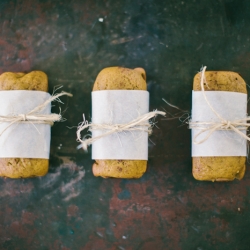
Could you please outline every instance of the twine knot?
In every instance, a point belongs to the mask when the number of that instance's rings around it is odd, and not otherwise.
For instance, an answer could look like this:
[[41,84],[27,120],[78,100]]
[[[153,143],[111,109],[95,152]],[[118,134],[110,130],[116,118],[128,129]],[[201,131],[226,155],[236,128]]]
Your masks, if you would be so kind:
[[[119,131],[120,127],[119,125],[114,125],[113,129],[115,130],[113,131],[117,131],[115,132]],[[111,127],[111,129],[112,129],[112,128]]]
[[19,114],[19,115],[22,119],[22,121],[27,121],[26,115],[24,114]]
[[231,126],[231,122],[229,121],[225,121],[225,129],[229,129]]

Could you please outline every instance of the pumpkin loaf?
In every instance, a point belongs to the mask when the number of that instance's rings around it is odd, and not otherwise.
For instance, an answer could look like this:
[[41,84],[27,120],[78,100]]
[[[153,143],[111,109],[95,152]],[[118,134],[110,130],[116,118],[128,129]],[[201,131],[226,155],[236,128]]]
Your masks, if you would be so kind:
[[[239,180],[243,178],[245,172],[245,168],[246,157],[241,156],[237,156],[229,157],[193,157],[193,163],[192,170],[194,178],[198,180],[205,181],[233,181],[235,178]],[[238,74],[234,72],[220,71],[206,71],[205,76],[207,84],[204,84],[205,91],[230,91],[234,92],[247,93],[246,84],[242,77]],[[199,73],[194,77],[193,86],[193,91],[201,91],[200,80],[201,82],[201,74]]]
[[[49,163],[48,159],[21,158],[20,158],[0,158],[0,176],[14,178],[25,178],[45,175],[48,171]],[[27,74],[23,73],[17,73],[7,72],[0,75],[0,91],[7,90],[26,90],[43,91],[48,92],[48,82],[47,75],[40,71],[34,71]]]
[[[145,90],[145,92],[147,88],[146,81],[146,74],[143,68],[139,68],[131,69],[119,67],[110,67],[102,70],[97,77],[93,87],[93,91],[108,90]],[[143,175],[146,170],[147,166],[147,160],[127,160],[119,159],[117,160],[96,160],[93,166],[92,171],[95,176],[100,176],[105,178],[109,177],[120,178],[139,178]]]

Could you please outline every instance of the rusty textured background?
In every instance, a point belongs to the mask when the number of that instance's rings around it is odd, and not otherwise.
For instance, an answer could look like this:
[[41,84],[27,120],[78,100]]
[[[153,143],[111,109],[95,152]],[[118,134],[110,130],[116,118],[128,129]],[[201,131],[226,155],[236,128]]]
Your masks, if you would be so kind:
[[74,98],[63,98],[66,122],[54,125],[52,132],[50,171],[47,176],[40,178],[13,180],[0,178],[0,249],[21,250],[81,250],[90,249],[131,250],[192,249],[196,250],[225,249],[245,250],[249,248],[250,213],[249,209],[250,189],[250,174],[248,168],[244,180],[225,183],[198,182],[194,180],[191,173],[190,140],[190,131],[177,120],[168,121],[160,118],[151,140],[156,144],[149,144],[149,160],[147,173],[140,180],[127,180],[94,178],[92,174],[90,154],[76,149],[75,128],[69,128],[77,125],[82,119],[82,112],[90,118],[90,92],[96,76],[102,68],[117,65],[131,68],[136,67],[144,67],[147,73],[148,88],[151,94],[151,109],[165,109],[171,113],[177,112],[163,102],[162,97],[183,109],[190,111],[192,82],[193,77],[202,65],[207,65],[209,70],[230,70],[239,72],[248,83],[250,82],[250,2],[246,0],[186,0],[140,0],[136,1],[100,0],[50,0],[0,0],[0,72],[42,70],[48,74],[51,93],[55,86],[63,85],[65,90],[74,94]]

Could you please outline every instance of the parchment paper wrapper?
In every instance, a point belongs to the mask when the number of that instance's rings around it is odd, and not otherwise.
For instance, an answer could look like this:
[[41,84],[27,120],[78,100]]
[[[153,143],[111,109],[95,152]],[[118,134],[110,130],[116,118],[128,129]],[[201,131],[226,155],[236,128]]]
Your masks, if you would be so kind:
[[[147,91],[133,90],[104,90],[102,91],[96,91],[92,92],[92,123],[97,124],[124,124],[129,122],[149,112],[149,94]],[[92,145],[92,159],[111,159],[134,160],[148,160],[148,133],[143,131],[128,131],[113,134],[102,138],[96,141]],[[107,131],[96,130],[92,130],[92,137],[98,136]]]
[[[34,124],[30,123],[18,123],[14,124],[5,131],[0,137],[0,158],[34,158],[49,159],[51,132],[50,125],[46,124]],[[45,92],[39,91],[17,90],[12,90],[10,91],[0,91],[0,116],[15,115],[22,114],[26,114],[33,109],[44,102],[52,96]],[[51,114],[51,105],[49,104],[39,113],[44,114]],[[0,131],[1,131],[10,123],[0,123]]]
[[[201,131],[197,129],[192,129],[192,157],[207,156],[247,156],[247,143],[245,139],[240,136],[235,132],[231,130],[219,130],[214,132],[207,140],[200,144],[194,144],[194,136]],[[247,100],[247,94],[241,93],[221,91],[206,91],[205,93],[209,102],[217,113],[222,117],[227,120],[232,121],[240,119],[246,118]],[[220,119],[216,116],[208,105],[201,91],[192,91],[192,122],[220,122]],[[209,131],[207,131],[199,136],[196,140],[202,140],[206,136]],[[243,132],[245,131],[241,130]]]

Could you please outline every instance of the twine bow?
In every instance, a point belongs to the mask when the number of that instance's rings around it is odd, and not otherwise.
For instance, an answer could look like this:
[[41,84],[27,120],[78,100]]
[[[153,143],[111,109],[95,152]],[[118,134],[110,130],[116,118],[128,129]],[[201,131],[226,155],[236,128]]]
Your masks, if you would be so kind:
[[48,124],[52,126],[56,121],[61,121],[62,117],[61,114],[53,114],[55,113],[49,114],[42,114],[38,113],[41,112],[47,105],[61,96],[66,95],[72,97],[73,95],[69,93],[65,92],[60,93],[52,96],[42,104],[36,107],[32,110],[26,114],[11,115],[5,116],[0,116],[0,123],[10,123],[0,132],[0,136],[9,128],[14,124],[21,123],[29,123],[27,122],[34,124],[34,123],[39,124]]
[[[152,124],[150,124],[149,120],[158,115],[166,116],[166,112],[158,111],[156,110],[145,114],[125,124],[97,124],[89,123],[85,119],[85,117],[83,117],[83,121],[79,126],[77,132],[77,141],[81,143],[77,148],[82,148],[87,151],[87,147],[97,140],[99,139],[115,133],[131,131],[142,131],[146,132],[150,134],[152,133]],[[85,136],[82,140],[81,138],[81,132],[89,127],[89,131],[98,130],[106,130],[108,131],[96,137],[85,139]]]
[[[189,128],[192,129],[197,129],[201,131],[195,135],[193,143],[196,144],[200,144],[206,141],[215,131],[220,130],[232,130],[242,137],[249,141],[250,141],[250,137],[249,137],[241,131],[241,130],[245,131],[250,125],[249,120],[250,122],[250,117],[248,117],[241,119],[230,121],[227,120],[222,117],[212,106],[209,102],[205,93],[204,87],[204,83],[206,83],[205,74],[206,67],[205,65],[202,69],[201,74],[201,80],[200,84],[201,84],[202,93],[206,102],[214,114],[218,117],[220,121],[216,122],[199,122],[189,121]],[[202,139],[198,141],[196,140],[202,133],[207,133],[205,137],[205,138]]]

